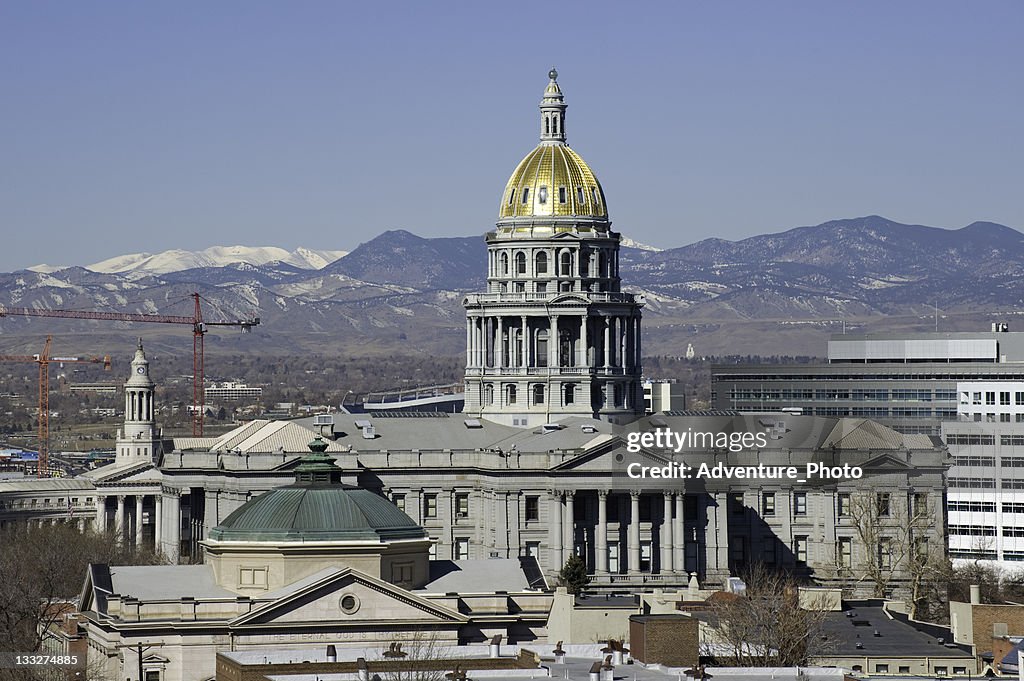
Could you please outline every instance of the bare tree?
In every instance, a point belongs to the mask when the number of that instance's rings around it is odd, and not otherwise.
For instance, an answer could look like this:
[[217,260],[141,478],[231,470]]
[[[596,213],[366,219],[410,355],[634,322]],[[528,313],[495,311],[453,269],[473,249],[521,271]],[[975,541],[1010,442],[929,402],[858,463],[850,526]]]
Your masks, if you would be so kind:
[[924,494],[917,493],[901,494],[885,491],[866,491],[851,494],[849,512],[860,551],[852,553],[844,565],[845,557],[837,556],[836,566],[838,570],[870,585],[874,597],[883,598],[902,588],[909,605],[911,618],[916,618],[925,603],[944,602],[942,586],[948,579],[950,566],[941,537],[937,532],[936,517],[938,510],[934,501]]
[[382,649],[374,661],[370,662],[370,677],[378,677],[383,681],[446,681],[446,673],[453,671],[453,664],[448,658],[445,645],[439,640],[436,632],[424,631],[416,631],[399,637],[387,647]]
[[813,597],[801,603],[798,581],[786,573],[769,570],[760,565],[755,565],[745,574],[746,595],[723,594],[712,601],[712,610],[718,622],[714,632],[718,652],[714,655],[718,663],[727,666],[791,666],[806,665],[811,658],[825,654],[832,643],[826,634],[823,625],[829,609],[824,598]]
[[149,551],[136,551],[125,548],[110,534],[79,531],[74,525],[61,523],[29,528],[24,525],[9,527],[0,532],[0,544],[5,548],[0,553],[0,651],[39,652],[48,631],[62,620],[66,611],[63,604],[79,595],[89,563],[129,564],[154,564],[166,561]]

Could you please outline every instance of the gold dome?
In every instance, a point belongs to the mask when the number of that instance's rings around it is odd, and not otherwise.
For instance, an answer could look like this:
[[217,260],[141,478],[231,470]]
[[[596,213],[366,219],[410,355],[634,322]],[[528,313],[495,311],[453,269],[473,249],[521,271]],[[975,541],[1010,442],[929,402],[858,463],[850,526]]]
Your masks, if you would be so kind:
[[499,214],[501,218],[524,217],[567,217],[578,216],[607,218],[607,211],[602,188],[588,165],[578,154],[565,144],[542,143],[523,159],[511,176],[506,186]]
[[520,162],[506,185],[499,212],[500,219],[511,218],[580,217],[607,220],[607,211],[602,189],[590,168],[576,152],[566,145],[565,124],[565,113],[567,106],[557,81],[558,73],[553,67],[548,74],[549,79],[540,106],[540,144]]

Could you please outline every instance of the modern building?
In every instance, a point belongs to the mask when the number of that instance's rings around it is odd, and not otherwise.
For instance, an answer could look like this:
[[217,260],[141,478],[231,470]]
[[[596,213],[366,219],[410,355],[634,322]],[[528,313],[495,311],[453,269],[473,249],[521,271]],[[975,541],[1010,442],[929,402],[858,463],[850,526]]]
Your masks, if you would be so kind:
[[826,363],[717,365],[712,367],[712,404],[714,408],[744,411],[794,411],[808,415],[870,418],[902,432],[939,435],[941,422],[955,419],[958,405],[957,383],[965,381],[1024,381],[1024,333],[1008,331],[1006,325],[997,324],[988,332],[834,335],[829,342]]
[[686,409],[685,390],[685,385],[674,380],[648,380],[643,381],[644,410],[646,414],[671,411],[682,411]]
[[250,386],[244,383],[234,382],[224,382],[213,384],[204,388],[204,394],[206,402],[229,401],[257,401],[262,398],[263,388],[256,386]]
[[1024,560],[1024,383],[971,381],[958,384],[958,420],[942,424],[943,437],[954,459],[949,472],[947,505],[950,556],[956,560],[990,560],[1004,570],[1018,570]]

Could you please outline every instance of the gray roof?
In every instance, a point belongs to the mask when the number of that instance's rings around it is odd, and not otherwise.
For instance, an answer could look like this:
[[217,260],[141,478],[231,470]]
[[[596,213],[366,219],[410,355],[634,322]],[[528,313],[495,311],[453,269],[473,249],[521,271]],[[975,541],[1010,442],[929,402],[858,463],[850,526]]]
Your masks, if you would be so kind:
[[160,565],[158,566],[110,566],[109,571],[112,593],[138,598],[144,600],[178,600],[184,595],[200,598],[234,598],[236,594],[217,585],[213,573],[212,567],[208,565]]
[[[891,615],[880,606],[850,604],[841,612],[829,613],[823,624],[823,629],[836,642],[828,657],[858,656],[916,657],[921,656],[971,658],[970,651],[957,646],[947,647],[946,642],[952,642],[952,633],[947,633],[942,644],[938,640],[939,627],[933,627],[926,631],[925,626],[916,627],[897,615]],[[863,648],[856,648],[858,642],[862,644]]]
[[0,480],[0,494],[7,492],[13,493],[36,492],[60,492],[83,491],[92,491],[95,487],[93,483],[87,479],[73,478],[22,478],[9,480]]
[[518,559],[479,559],[475,560],[435,560],[430,562],[429,582],[417,591],[431,593],[492,593],[496,591],[519,592],[529,589],[529,583]]

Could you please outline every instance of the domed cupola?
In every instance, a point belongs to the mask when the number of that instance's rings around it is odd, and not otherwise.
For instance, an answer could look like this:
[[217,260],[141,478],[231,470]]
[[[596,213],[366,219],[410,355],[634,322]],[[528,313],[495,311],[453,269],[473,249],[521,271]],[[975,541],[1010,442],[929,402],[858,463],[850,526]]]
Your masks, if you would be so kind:
[[[298,463],[294,484],[273,489],[245,503],[212,529],[204,546],[222,586],[242,593],[284,585],[329,566],[350,566],[384,580],[408,586],[425,582],[430,541],[426,531],[388,500],[368,489],[340,484],[342,471],[326,451],[328,443],[318,436],[309,445],[311,452]],[[260,579],[250,579],[248,569],[256,569]]]
[[[540,104],[541,118],[540,143],[518,165],[507,182],[499,212],[499,230],[508,222],[507,228],[513,229],[515,221],[508,218],[557,218],[559,223],[577,223],[577,227],[608,230],[608,213],[602,188],[589,166],[577,153],[566,144],[564,96],[557,82],[558,72],[553,68],[549,73],[549,81]],[[592,222],[586,218],[597,219]]]

